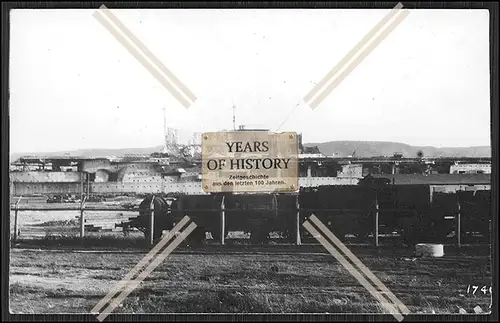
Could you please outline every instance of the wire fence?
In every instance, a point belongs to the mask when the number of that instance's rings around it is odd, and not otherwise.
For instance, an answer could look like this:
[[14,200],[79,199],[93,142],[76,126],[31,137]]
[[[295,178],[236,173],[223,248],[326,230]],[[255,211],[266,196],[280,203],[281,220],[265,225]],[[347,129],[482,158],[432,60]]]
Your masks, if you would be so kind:
[[[11,239],[15,242],[22,238],[55,238],[66,235],[82,239],[94,232],[107,232],[125,235],[135,231],[141,234],[146,233],[150,245],[154,244],[155,210],[153,197],[148,208],[128,207],[110,205],[106,206],[102,203],[93,203],[87,204],[85,196],[78,203],[64,204],[30,203],[29,198],[19,197],[15,203],[11,203]],[[278,215],[285,213],[295,214],[295,244],[300,245],[303,232],[301,225],[306,216],[313,214],[336,216],[342,215],[347,217],[359,215],[367,221],[373,246],[380,246],[380,237],[385,235],[379,231],[385,226],[383,219],[385,214],[392,213],[400,214],[404,212],[408,213],[409,209],[393,208],[380,208],[377,202],[371,208],[302,208],[297,204],[295,208],[267,210],[251,209],[228,208],[222,203],[220,208],[188,208],[177,210],[168,210],[173,215],[183,216],[201,212],[205,214],[220,214],[220,242],[224,244],[226,236],[227,215],[236,214],[243,216],[248,213],[272,212]],[[463,234],[456,234],[464,232],[462,206],[458,200],[454,211],[448,215],[446,220],[453,221],[455,244],[461,246]],[[138,218],[139,215],[148,216],[146,228],[147,232],[141,232],[136,228],[128,228],[122,224]]]

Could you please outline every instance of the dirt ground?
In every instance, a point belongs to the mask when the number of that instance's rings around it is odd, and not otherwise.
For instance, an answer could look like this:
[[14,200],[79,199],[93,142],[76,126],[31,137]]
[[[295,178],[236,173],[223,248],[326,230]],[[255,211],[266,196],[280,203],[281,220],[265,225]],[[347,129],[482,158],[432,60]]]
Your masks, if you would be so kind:
[[[55,236],[79,236],[79,231],[80,203],[46,203],[44,199],[38,198],[27,198],[21,199],[20,208],[38,208],[42,210],[32,211],[23,210],[18,212],[18,216],[17,220],[19,237],[24,239],[45,238]],[[118,224],[138,215],[138,211],[98,211],[86,210],[85,213],[86,224],[97,224],[105,222]],[[85,208],[116,208],[123,207],[123,204],[133,204],[137,205],[143,200],[136,197],[117,197],[113,198],[109,198],[104,202],[86,202]],[[10,210],[10,230],[12,236],[14,232],[15,220],[15,211]],[[44,208],[56,208],[62,210],[43,210]],[[100,217],[104,217],[103,221],[92,221]],[[12,207],[18,199],[13,199],[11,203]],[[76,209],[74,210],[63,210],[66,208]]]
[[[122,313],[384,313],[384,309],[349,272],[320,246],[269,246],[265,248],[226,245],[222,246],[205,246],[203,250],[182,246],[162,264],[131,294],[115,312]],[[132,269],[148,251],[142,233],[136,231],[126,237],[121,233],[86,233],[86,240],[79,240],[79,228],[75,219],[79,212],[39,211],[19,214],[22,241],[11,248],[10,271],[10,313],[88,313],[128,271]],[[491,301],[491,263],[489,245],[457,249],[446,245],[444,258],[415,258],[413,248],[375,248],[348,245],[360,259],[413,313],[427,313],[446,314],[463,312],[474,313],[474,308],[489,312]],[[119,199],[108,203],[111,207],[124,202]],[[13,229],[13,212],[11,212],[11,229]],[[53,240],[52,235],[64,236]]]
[[[318,246],[291,249],[285,252],[270,248],[258,251],[215,250],[205,252],[182,249],[168,258],[131,294],[115,312],[120,313],[384,313],[384,309],[374,299],[340,263]],[[93,249],[75,250],[13,248],[11,254],[10,279],[10,313],[88,313],[128,271],[134,267],[146,253],[146,250],[106,251]],[[353,251],[359,258],[413,313],[459,313],[460,308],[471,314],[478,305],[484,312],[489,312],[491,301],[491,275],[489,251],[472,249],[445,250],[446,254],[443,258],[414,258],[410,250],[392,251],[353,247]],[[469,285],[479,286],[475,294]]]

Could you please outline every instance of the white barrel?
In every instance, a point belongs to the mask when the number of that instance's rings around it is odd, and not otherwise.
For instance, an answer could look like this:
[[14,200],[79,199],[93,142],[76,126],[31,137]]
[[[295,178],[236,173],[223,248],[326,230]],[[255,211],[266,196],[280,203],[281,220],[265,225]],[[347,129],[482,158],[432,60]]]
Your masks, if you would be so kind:
[[416,254],[416,256],[431,257],[443,257],[444,255],[444,246],[441,244],[417,244],[415,248]]

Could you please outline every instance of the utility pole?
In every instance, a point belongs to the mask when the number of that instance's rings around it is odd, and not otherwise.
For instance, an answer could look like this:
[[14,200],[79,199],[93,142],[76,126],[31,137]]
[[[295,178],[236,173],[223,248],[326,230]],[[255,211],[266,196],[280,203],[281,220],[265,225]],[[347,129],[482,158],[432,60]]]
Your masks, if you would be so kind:
[[164,129],[163,128],[164,138],[164,148],[163,153],[167,153],[168,151],[168,147],[167,130],[167,126],[166,113],[166,109],[165,107],[161,108],[163,109]]
[[233,130],[236,130],[236,126],[235,115],[235,111],[236,107],[233,101],[233,107],[232,105],[233,113]]

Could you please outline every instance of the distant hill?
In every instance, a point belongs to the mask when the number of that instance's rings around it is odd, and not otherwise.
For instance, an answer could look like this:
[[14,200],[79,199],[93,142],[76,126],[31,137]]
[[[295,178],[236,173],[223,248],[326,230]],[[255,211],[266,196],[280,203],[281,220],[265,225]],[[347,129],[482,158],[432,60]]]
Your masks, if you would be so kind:
[[327,156],[332,156],[335,152],[335,156],[342,157],[346,157],[355,153],[355,156],[360,157],[392,156],[396,152],[402,153],[404,157],[416,157],[420,149],[425,157],[491,157],[491,148],[487,146],[461,147],[446,147],[438,148],[430,146],[412,146],[407,144],[394,142],[366,141],[332,141],[330,142],[303,144],[307,147],[317,146],[322,153]]
[[[393,142],[365,141],[333,141],[321,143],[313,143],[303,144],[307,147],[318,146],[319,150],[327,156],[331,156],[335,153],[339,157],[347,157],[355,152],[355,156],[363,157],[391,156],[396,152],[402,153],[404,157],[416,157],[420,149],[426,157],[491,157],[491,148],[487,146],[461,147],[447,147],[439,148],[428,146],[422,147]],[[31,155],[40,156],[63,156],[67,154],[71,156],[84,156],[93,157],[112,156],[121,157],[127,154],[150,154],[154,152],[161,152],[163,148],[162,144],[154,147],[142,148],[108,149],[84,149],[68,151],[49,152],[39,153],[15,153],[10,155],[11,161],[16,161],[19,157]]]
[[10,156],[12,162],[23,156],[65,156],[63,155],[78,156],[94,157],[111,156],[122,157],[128,154],[146,154],[148,155],[154,152],[159,152],[163,151],[163,145],[158,146],[145,148],[137,148],[109,149],[85,149],[66,151],[51,152],[31,153],[15,153]]

